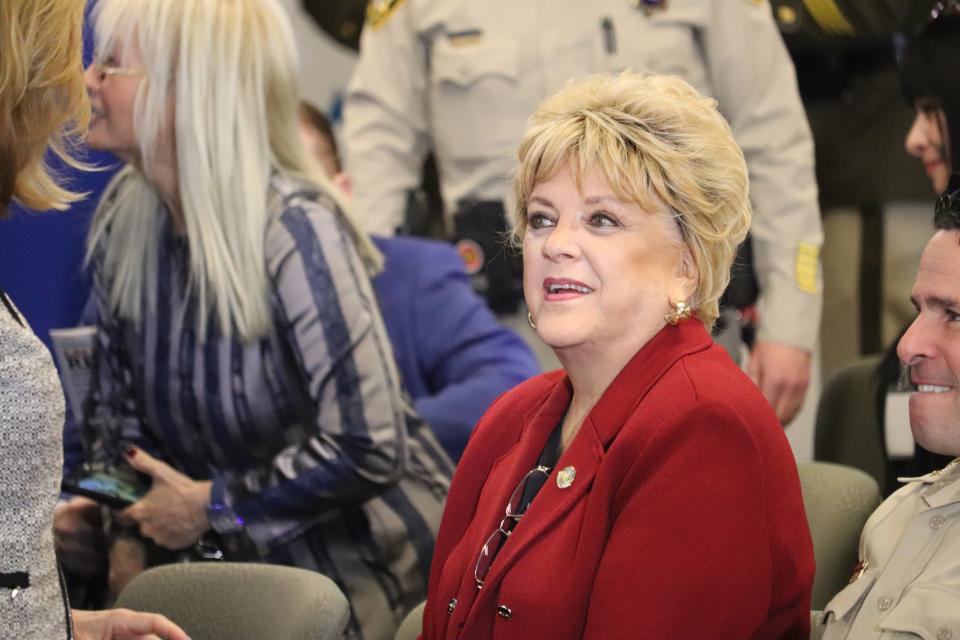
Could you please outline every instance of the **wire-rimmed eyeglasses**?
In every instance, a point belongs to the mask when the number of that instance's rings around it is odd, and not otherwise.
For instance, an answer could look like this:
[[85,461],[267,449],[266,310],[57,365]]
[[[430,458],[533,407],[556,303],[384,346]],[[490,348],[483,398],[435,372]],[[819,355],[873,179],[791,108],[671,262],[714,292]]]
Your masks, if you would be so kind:
[[545,482],[551,471],[550,467],[540,465],[530,470],[521,479],[512,493],[505,509],[505,515],[501,520],[497,529],[489,536],[481,549],[476,562],[474,574],[476,585],[480,589],[498,552],[526,511],[532,499],[524,502],[523,498],[529,481],[539,482],[541,486]]
[[96,54],[93,61],[90,66],[96,74],[99,82],[104,82],[108,77],[116,75],[125,76],[136,76],[144,74],[144,70],[136,67],[125,67],[117,65],[113,57],[99,58]]

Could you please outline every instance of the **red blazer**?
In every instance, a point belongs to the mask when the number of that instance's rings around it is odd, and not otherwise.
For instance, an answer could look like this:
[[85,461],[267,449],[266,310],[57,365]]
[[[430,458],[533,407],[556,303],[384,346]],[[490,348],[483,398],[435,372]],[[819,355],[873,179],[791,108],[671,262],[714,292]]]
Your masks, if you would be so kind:
[[[427,639],[641,638],[674,639],[807,638],[814,558],[795,462],[781,426],[758,390],[711,339],[701,323],[693,320],[663,328],[624,368],[598,402],[525,515],[497,555],[481,590],[475,586],[474,569],[479,550],[500,522],[511,491],[533,466],[568,406],[572,390],[562,370],[540,375],[500,397],[481,419],[453,478],[433,556],[423,635]],[[569,488],[559,488],[556,473],[567,466],[576,470]]]

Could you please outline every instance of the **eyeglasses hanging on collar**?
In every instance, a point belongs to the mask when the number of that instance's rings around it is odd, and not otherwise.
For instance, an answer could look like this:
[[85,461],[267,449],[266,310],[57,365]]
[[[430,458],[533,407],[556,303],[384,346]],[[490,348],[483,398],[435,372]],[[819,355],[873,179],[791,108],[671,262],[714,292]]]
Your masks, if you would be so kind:
[[533,498],[523,500],[527,490],[528,482],[535,483],[532,493],[536,493],[550,475],[551,468],[546,466],[538,465],[526,473],[521,479],[512,493],[505,509],[505,515],[501,520],[497,529],[489,536],[481,549],[476,562],[474,575],[477,588],[480,589],[499,550],[509,537],[513,529],[525,514]]

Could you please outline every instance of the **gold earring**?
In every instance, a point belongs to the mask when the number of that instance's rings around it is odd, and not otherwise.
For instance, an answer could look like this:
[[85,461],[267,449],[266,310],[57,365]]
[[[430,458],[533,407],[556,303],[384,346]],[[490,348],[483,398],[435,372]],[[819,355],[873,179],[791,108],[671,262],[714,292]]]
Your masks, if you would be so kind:
[[672,312],[665,314],[665,320],[671,325],[677,325],[680,320],[690,318],[693,311],[685,301],[679,301],[675,303],[673,302],[670,303],[674,310]]
[[527,320],[529,325],[532,329],[536,330],[536,325],[530,312],[528,312],[527,316]]

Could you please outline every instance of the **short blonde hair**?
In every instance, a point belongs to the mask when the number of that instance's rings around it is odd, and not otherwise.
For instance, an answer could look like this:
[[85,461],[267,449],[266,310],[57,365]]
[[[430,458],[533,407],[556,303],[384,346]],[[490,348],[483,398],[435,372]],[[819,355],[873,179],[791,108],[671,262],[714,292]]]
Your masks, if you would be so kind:
[[748,175],[745,160],[714,100],[702,96],[680,78],[624,72],[617,75],[594,75],[570,82],[563,90],[545,100],[531,117],[518,151],[519,163],[514,182],[515,242],[521,243],[527,223],[527,203],[535,186],[569,167],[579,185],[587,171],[599,169],[619,200],[636,203],[649,212],[666,209],[676,218],[700,275],[695,293],[688,302],[708,329],[717,321],[719,299],[726,288],[737,246],[744,240],[750,225],[751,211],[748,194]]
[[89,120],[89,104],[82,76],[82,29],[84,0],[0,0],[0,217],[6,217],[12,199],[35,210],[64,209],[82,196],[61,187],[44,159],[48,147],[70,166],[85,167],[72,156],[77,143],[85,133]]

